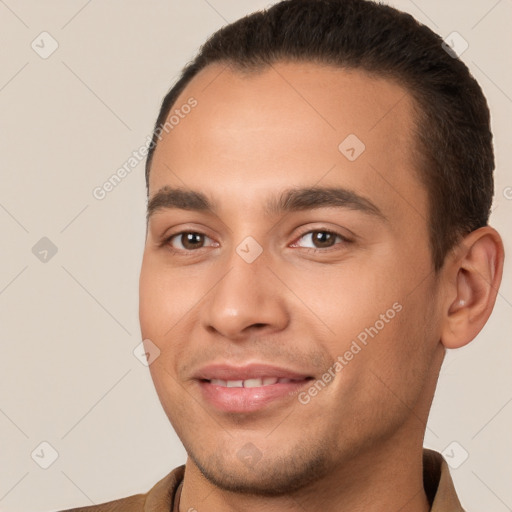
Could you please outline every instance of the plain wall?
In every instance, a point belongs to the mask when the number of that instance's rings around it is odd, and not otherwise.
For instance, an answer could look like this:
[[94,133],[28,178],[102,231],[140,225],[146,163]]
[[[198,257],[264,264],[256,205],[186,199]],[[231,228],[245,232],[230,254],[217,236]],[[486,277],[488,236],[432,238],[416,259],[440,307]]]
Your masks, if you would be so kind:
[[[185,452],[161,408],[147,369],[132,353],[141,340],[138,319],[138,279],[145,234],[145,202],[144,163],[140,163],[101,201],[92,194],[148,140],[163,95],[206,37],[227,22],[268,5],[269,1],[243,0],[137,1],[133,0],[67,1],[6,0],[0,3],[0,228],[2,235],[0,278],[0,508],[3,512],[48,511],[98,503],[145,491],[185,459]],[[511,263],[508,259],[494,313],[481,334],[469,346],[447,354],[426,434],[425,445],[441,452],[455,440],[470,456],[452,475],[460,497],[468,512],[510,510],[512,506],[512,401],[511,342],[512,292]],[[410,13],[444,37],[456,30],[470,44],[462,57],[483,88],[491,107],[496,155],[496,194],[491,222],[503,235],[507,253],[511,254],[512,172],[512,132],[511,1],[395,0],[392,4]],[[30,455],[52,452],[42,441],[52,445],[59,457],[48,469],[42,469]],[[59,46],[47,59],[39,56],[56,44],[42,32],[47,31]]]

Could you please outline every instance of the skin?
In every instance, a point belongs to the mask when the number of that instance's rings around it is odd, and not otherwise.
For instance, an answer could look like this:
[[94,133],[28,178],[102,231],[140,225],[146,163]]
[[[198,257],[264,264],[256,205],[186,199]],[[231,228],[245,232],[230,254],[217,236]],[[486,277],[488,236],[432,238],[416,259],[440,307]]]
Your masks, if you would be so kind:
[[[180,510],[343,511],[430,510],[422,485],[422,443],[430,407],[445,349],[463,346],[478,334],[491,312],[502,274],[503,246],[497,231],[487,226],[471,233],[449,254],[440,273],[434,273],[428,235],[428,195],[416,176],[413,104],[410,95],[396,83],[354,71],[308,63],[279,63],[256,73],[242,73],[216,63],[198,74],[177,100],[176,107],[195,97],[198,106],[158,143],[151,166],[149,200],[166,186],[203,192],[218,205],[215,213],[174,208],[158,208],[150,215],[140,280],[140,320],[143,339],[150,339],[162,353],[149,367],[160,401],[188,453]],[[193,374],[203,365],[214,362],[275,364],[319,378],[349,349],[353,340],[397,303],[402,308],[325,387],[304,406],[294,394],[251,414],[223,413],[204,400]],[[291,187],[344,187],[373,202],[386,219],[351,208],[326,206],[291,212],[265,212],[266,201]],[[337,147],[350,134],[356,134],[367,149],[351,163]],[[250,235],[264,250],[254,262],[248,264],[235,250]],[[262,458],[250,467],[236,455],[249,442],[255,446]],[[332,245],[316,245],[311,232],[335,231],[351,241],[332,236]],[[181,245],[183,232],[206,234],[193,247]]]

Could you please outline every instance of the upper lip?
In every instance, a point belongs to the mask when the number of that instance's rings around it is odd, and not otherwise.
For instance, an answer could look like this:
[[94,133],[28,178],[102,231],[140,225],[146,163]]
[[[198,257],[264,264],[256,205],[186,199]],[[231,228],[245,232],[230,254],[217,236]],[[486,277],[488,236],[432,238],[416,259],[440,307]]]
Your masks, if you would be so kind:
[[227,380],[244,380],[254,378],[262,378],[266,377],[296,379],[304,379],[310,377],[310,374],[299,372],[282,367],[266,364],[257,364],[255,363],[237,366],[229,364],[221,364],[217,363],[204,366],[195,373],[194,378],[201,380],[211,380],[216,379]]

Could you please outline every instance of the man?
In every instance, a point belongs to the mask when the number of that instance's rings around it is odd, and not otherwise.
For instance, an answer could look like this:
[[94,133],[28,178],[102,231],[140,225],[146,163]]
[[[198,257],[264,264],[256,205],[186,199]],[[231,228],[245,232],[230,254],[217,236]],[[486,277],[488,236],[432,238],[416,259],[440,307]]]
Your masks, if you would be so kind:
[[483,94],[463,63],[431,31],[406,14],[366,0],[287,0],[221,29],[204,46],[163,101],[147,161],[148,213],[146,244],[140,279],[140,321],[147,352],[160,351],[149,367],[159,399],[189,455],[185,465],[172,471],[147,493],[77,510],[96,511],[380,511],[462,511],[445,462],[439,454],[422,448],[426,423],[445,349],[465,346],[480,332],[492,311],[501,279],[504,254],[500,236],[488,223],[493,191],[494,162],[488,110]]

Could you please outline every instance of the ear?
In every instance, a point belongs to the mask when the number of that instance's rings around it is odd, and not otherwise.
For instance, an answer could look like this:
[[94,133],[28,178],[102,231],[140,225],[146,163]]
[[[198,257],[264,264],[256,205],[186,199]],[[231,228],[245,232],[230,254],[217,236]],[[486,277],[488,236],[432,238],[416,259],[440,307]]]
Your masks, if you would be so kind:
[[446,299],[444,306],[441,341],[446,348],[458,348],[464,346],[476,337],[487,321],[493,309],[502,277],[504,254],[503,243],[500,236],[496,230],[489,226],[485,226],[474,231],[467,235],[450,254],[444,270],[447,288]]

